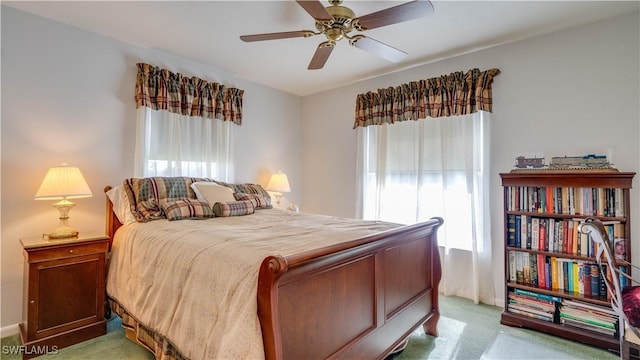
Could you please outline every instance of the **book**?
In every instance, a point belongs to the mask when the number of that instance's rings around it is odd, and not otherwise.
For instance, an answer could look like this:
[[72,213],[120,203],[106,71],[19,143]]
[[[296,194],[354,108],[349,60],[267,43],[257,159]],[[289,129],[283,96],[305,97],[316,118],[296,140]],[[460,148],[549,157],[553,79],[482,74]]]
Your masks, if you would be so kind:
[[613,248],[615,255],[616,259],[625,260],[626,258],[626,242],[624,224],[617,222],[612,225],[613,227]]
[[515,239],[513,245],[509,246],[521,247],[521,216],[519,215],[515,215],[515,221],[514,228],[513,230]]
[[508,214],[507,217],[507,245],[512,247],[516,246],[516,239],[515,235],[516,227],[515,229],[516,222],[515,217],[516,219],[516,215],[512,214]]
[[545,289],[546,289],[546,280],[547,276],[546,271],[546,267],[545,256],[542,254],[537,254],[536,256],[537,258],[538,288]]
[[557,290],[558,288],[558,265],[557,258],[555,257],[550,257],[551,268],[551,272],[552,290]]
[[545,311],[540,310],[520,304],[512,303],[511,302],[507,305],[509,309],[514,309],[522,311],[529,313],[535,314],[540,316],[545,317],[551,320],[553,319],[554,315],[549,313]]
[[562,302],[562,298],[555,296],[539,293],[527,290],[519,289],[517,288],[513,291],[517,294],[521,295],[525,295],[533,297],[540,299],[548,300],[556,302]]
[[520,248],[527,248],[527,243],[529,243],[528,236],[528,226],[530,229],[530,219],[531,218],[526,215],[520,215],[521,219],[520,224],[521,224],[520,231],[520,235],[521,241]]
[[519,284],[524,284],[524,276],[523,261],[523,257],[522,252],[515,252],[516,275],[516,282]]
[[562,299],[562,304],[565,306],[572,306],[572,307],[588,309],[606,314],[615,318],[617,315],[613,309],[609,307],[606,307],[590,303],[585,302],[566,299]]
[[560,317],[570,319],[581,322],[581,323],[585,323],[596,326],[609,329],[615,331],[615,326],[606,322],[587,318],[580,317],[564,312],[560,312]]
[[591,270],[591,291],[592,297],[597,297],[601,296],[600,291],[601,286],[600,285],[600,269],[598,265],[596,264],[591,264],[590,268]]
[[564,282],[564,290],[567,291],[573,291],[573,278],[571,270],[570,272],[571,265],[571,261],[567,260],[563,260],[562,265],[563,276],[562,278]]
[[544,287],[548,290],[552,290],[551,267],[551,258],[549,257],[545,257],[545,269],[546,281],[545,283],[546,287]]
[[576,293],[583,295],[584,294],[583,281],[583,273],[580,268],[581,263],[577,262],[573,262],[572,264],[573,280],[574,278],[573,284],[574,284],[573,288],[573,292]]
[[589,263],[584,263],[582,267],[583,275],[583,288],[584,294],[587,298],[592,296],[591,289],[591,264]]
[[556,224],[556,222],[554,218],[548,218],[547,221],[546,232],[547,230],[546,243],[546,247],[545,247],[547,251],[556,251],[557,249],[557,244],[554,243],[558,240],[555,236]]
[[555,312],[557,306],[557,302],[550,300],[544,299],[534,296],[523,294],[519,294],[514,291],[509,291],[508,298],[522,304],[528,304],[531,306],[539,308],[546,311]]
[[542,251],[546,251],[548,250],[546,242],[547,230],[546,231],[547,225],[547,219],[545,218],[540,218],[539,220],[539,224],[538,235],[539,233],[538,242],[538,249]]
[[556,260],[557,266],[557,289],[559,290],[563,290],[568,288],[568,278],[565,274],[566,270],[565,269],[565,263],[567,260],[561,258]]
[[566,248],[567,248],[566,244],[564,242],[564,220],[559,220],[558,223],[558,229],[555,230],[558,234],[558,248],[553,250],[556,252],[566,252]]
[[536,254],[530,254],[529,257],[531,270],[530,271],[530,285],[533,287],[538,287],[538,267],[537,262],[538,258]]
[[614,209],[615,217],[623,217],[625,216],[624,211],[624,205],[622,189],[618,188],[615,189],[614,202]]
[[527,248],[529,248],[534,250],[538,250],[539,248],[538,243],[539,245],[539,227],[540,219],[534,216],[531,220],[531,246]]
[[515,253],[514,251],[510,251],[508,252],[509,266],[509,281],[515,283],[517,282],[516,264],[515,257]]
[[527,285],[531,285],[531,269],[530,256],[531,254],[527,252],[523,252],[522,255],[523,278],[523,283]]
[[581,296],[585,294],[584,283],[584,272],[583,268],[584,266],[584,262],[582,261],[578,261],[577,260],[575,272],[576,271],[575,275],[578,279],[578,292]]
[[581,220],[570,220],[573,224],[572,228],[573,232],[572,236],[572,249],[571,253],[575,255],[579,255],[579,240],[580,242],[578,227]]
[[554,213],[554,203],[553,199],[554,195],[554,188],[552,187],[546,187],[545,189],[546,199],[545,203],[546,205],[545,212],[548,213]]
[[564,317],[559,319],[561,324],[580,328],[585,329],[607,335],[611,336],[615,336],[615,331],[610,329],[601,327],[578,321]]
[[513,308],[508,306],[507,309],[510,312],[521,315],[533,318],[544,321],[551,322],[553,321],[553,318],[549,318],[548,316],[543,316],[529,312],[516,309]]

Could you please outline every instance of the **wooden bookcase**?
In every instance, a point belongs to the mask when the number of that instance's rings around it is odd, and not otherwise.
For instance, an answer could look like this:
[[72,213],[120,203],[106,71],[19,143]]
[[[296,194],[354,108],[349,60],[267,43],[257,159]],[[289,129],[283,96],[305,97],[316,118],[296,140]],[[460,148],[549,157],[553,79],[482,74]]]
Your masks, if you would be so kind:
[[[589,325],[567,324],[568,308],[563,306],[571,302],[586,306],[611,307],[605,292],[595,281],[601,274],[589,272],[595,262],[591,241],[575,232],[565,231],[565,227],[572,230],[584,218],[592,216],[598,218],[610,227],[617,237],[624,238],[626,260],[631,261],[630,191],[635,173],[612,170],[518,170],[500,174],[504,193],[504,216],[505,306],[501,318],[501,324],[528,328],[618,352],[619,342],[617,334],[608,334],[598,330],[588,329]],[[522,306],[527,293],[536,301],[549,303],[549,310],[555,305],[555,311],[541,314]],[[541,237],[540,223],[545,226]],[[532,226],[522,224],[528,224],[534,218]],[[538,243],[532,238],[537,235]],[[575,240],[570,234],[577,235]],[[632,270],[624,268],[628,273]]]

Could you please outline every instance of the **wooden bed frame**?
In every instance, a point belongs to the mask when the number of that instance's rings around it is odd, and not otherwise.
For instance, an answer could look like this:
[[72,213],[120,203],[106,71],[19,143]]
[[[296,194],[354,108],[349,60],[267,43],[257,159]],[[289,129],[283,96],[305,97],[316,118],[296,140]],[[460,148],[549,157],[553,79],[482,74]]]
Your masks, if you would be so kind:
[[[438,285],[441,278],[441,266],[437,243],[437,230],[444,221],[440,218],[434,218],[426,222],[382,232],[330,247],[286,257],[273,255],[264,259],[260,268],[258,284],[258,314],[262,331],[266,359],[343,358],[383,359],[401,345],[418,326],[423,325],[426,334],[437,336],[437,322],[439,318],[438,297]],[[121,225],[113,211],[111,203],[107,197],[106,230],[111,239]]]

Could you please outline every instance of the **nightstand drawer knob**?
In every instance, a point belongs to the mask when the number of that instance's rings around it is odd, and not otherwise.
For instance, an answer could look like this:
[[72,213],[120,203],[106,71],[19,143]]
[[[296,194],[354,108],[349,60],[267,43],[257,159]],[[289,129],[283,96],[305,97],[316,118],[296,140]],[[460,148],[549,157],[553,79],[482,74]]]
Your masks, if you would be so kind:
[[30,303],[33,304],[35,303],[35,300],[31,300]]
[[69,253],[73,253],[74,251],[72,248],[70,251],[69,249]]

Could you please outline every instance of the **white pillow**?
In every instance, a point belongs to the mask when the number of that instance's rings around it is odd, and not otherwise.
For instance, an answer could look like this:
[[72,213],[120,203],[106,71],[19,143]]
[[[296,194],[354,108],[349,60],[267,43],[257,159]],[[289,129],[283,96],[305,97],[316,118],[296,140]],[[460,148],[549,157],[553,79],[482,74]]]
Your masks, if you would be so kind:
[[123,186],[119,185],[111,189],[106,193],[113,205],[113,211],[120,222],[120,223],[124,225],[136,222],[135,218],[131,211],[130,204],[127,194],[124,190]]
[[195,182],[190,185],[194,191],[198,200],[205,201],[212,207],[218,202],[235,202],[234,192],[231,188],[224,186],[211,182]]

